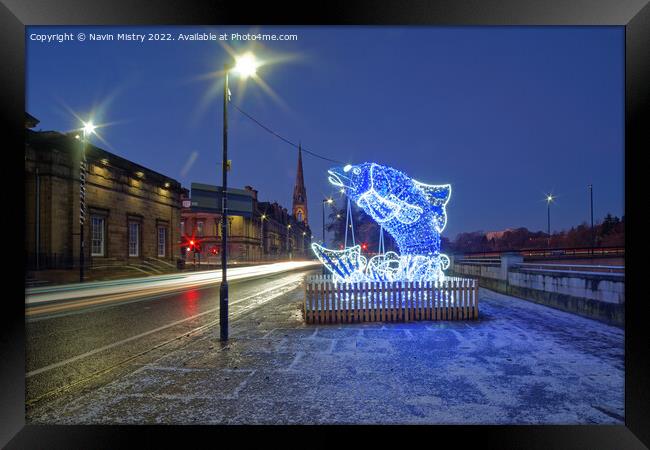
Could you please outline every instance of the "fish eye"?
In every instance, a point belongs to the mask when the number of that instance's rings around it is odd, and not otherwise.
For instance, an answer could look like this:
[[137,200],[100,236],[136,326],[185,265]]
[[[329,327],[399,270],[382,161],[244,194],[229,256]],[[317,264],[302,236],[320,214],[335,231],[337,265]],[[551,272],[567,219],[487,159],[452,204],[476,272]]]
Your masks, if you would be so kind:
[[357,167],[356,167],[352,170],[353,174],[357,175],[360,174],[361,170]]

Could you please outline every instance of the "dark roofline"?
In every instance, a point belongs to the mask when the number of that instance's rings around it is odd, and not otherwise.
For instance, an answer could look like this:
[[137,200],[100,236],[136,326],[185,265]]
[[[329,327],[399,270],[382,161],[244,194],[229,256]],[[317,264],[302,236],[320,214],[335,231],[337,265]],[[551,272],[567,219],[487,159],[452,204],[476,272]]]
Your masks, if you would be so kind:
[[39,124],[41,120],[39,120],[27,112],[25,112],[25,124],[27,128],[33,128]]
[[[115,154],[89,143],[86,145],[86,154],[87,158],[97,161],[105,158],[109,160],[110,165],[126,171],[142,171],[146,178],[170,183],[170,188],[175,187],[180,190],[182,186],[178,180],[160,173]],[[74,133],[66,134],[56,131],[37,131],[29,130],[27,144],[35,148],[42,146],[52,146],[61,145],[60,150],[68,151],[80,142],[74,137]]]

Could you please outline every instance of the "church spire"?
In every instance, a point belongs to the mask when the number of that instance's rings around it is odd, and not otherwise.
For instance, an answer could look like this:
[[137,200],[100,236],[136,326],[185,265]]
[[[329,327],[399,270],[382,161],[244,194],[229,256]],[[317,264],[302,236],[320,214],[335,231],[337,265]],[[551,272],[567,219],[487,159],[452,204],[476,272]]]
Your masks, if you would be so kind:
[[307,203],[306,190],[304,182],[302,160],[302,154],[301,145],[299,142],[298,161],[296,179],[293,195],[293,217],[299,222],[303,222],[307,225]]

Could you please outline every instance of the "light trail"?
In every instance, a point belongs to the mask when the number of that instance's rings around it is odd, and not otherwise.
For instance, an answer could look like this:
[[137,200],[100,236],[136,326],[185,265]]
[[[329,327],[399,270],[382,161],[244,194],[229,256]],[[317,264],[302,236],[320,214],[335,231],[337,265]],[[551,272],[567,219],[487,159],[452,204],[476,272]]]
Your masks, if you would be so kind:
[[[115,281],[99,282],[83,284],[79,283],[61,286],[26,289],[25,304],[28,309],[26,315],[33,309],[35,313],[51,312],[72,306],[86,306],[122,300],[137,296],[145,296],[221,282],[221,270],[212,270],[195,273],[178,275],[178,274]],[[240,267],[229,269],[229,280],[239,280],[275,274],[320,265],[319,261],[293,261],[256,266]],[[49,304],[53,302],[65,302],[65,304]],[[38,307],[38,312],[33,308]]]
[[[28,372],[25,376],[29,378],[40,373],[59,367],[95,354],[127,343],[166,329],[218,311],[219,307],[215,307],[195,315],[181,319],[130,337],[126,338],[67,359]],[[300,281],[301,277],[293,277],[287,281],[265,290],[261,291],[249,296],[233,301],[230,305],[235,305],[273,292],[273,294],[269,295],[262,301],[256,302],[233,313],[232,320],[251,309],[259,306],[297,287]],[[185,332],[165,342],[167,343],[205,328],[220,323],[217,320]],[[280,289],[289,285],[294,285],[289,289]]]
[[[112,371],[153,351],[184,338],[202,332],[220,323],[218,318],[190,330],[186,330],[170,339],[160,342],[153,346],[129,356],[114,364],[83,376],[79,379],[69,382],[63,386],[56,387],[34,398],[26,399],[25,404],[28,408],[45,399],[66,391],[76,386],[83,384]],[[206,311],[124,339],[92,350],[81,354],[26,373],[26,379],[69,364],[85,358],[114,348],[144,337],[207,315],[216,312],[219,308],[212,308]],[[302,276],[298,275],[290,278],[283,282],[272,287],[233,301],[232,306],[246,302],[251,303],[234,310],[231,315],[233,322],[251,310],[295,289],[300,285]],[[255,302],[256,298],[261,299]]]

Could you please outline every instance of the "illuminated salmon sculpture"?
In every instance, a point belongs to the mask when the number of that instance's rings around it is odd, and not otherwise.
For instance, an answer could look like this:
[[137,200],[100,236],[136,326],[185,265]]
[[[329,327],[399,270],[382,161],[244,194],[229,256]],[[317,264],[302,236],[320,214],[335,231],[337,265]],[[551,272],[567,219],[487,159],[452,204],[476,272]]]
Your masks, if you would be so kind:
[[375,256],[368,260],[363,256],[359,245],[342,250],[331,250],[313,242],[311,249],[332,274],[335,282],[386,281],[438,281],[444,278],[443,270],[449,267],[449,258],[440,252],[440,234],[445,227],[447,219],[446,208],[451,192],[451,185],[428,185],[412,179],[402,172],[393,168],[373,163],[364,163],[357,165],[347,165],[342,168],[333,168],[328,171],[330,183],[343,189],[344,193],[387,231],[395,240],[399,249],[399,254],[391,251]]

